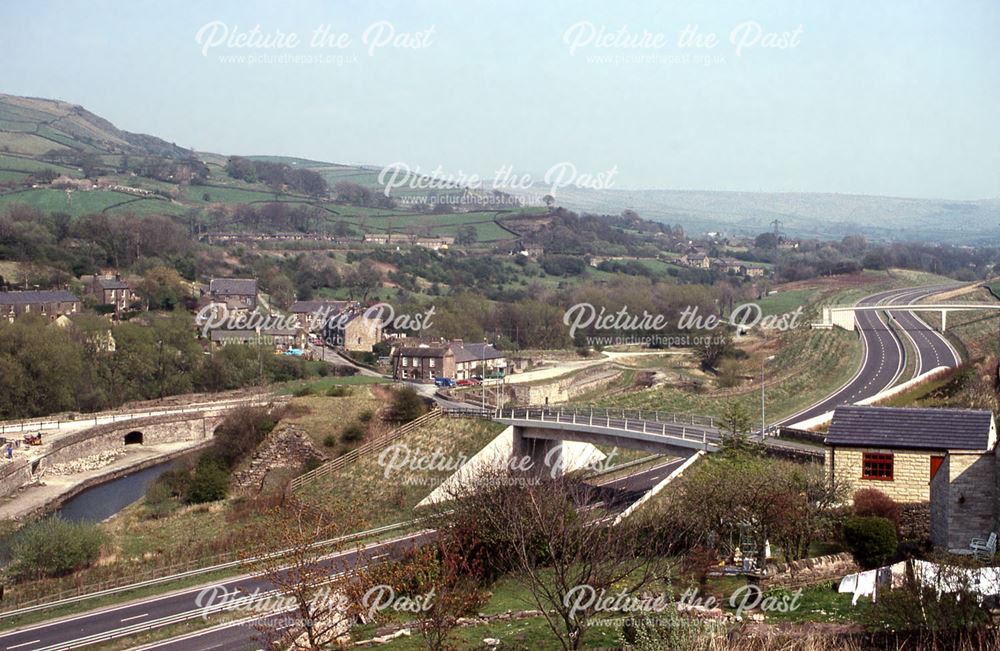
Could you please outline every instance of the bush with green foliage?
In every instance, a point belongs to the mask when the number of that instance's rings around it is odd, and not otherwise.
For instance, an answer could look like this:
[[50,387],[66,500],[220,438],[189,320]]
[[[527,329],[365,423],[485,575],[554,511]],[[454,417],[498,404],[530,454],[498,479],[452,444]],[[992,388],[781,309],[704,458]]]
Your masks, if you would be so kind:
[[412,386],[403,386],[393,390],[393,394],[389,408],[389,419],[398,422],[408,422],[414,420],[428,411],[428,407],[424,400],[416,391]]
[[846,520],[843,526],[843,534],[845,543],[859,565],[865,568],[872,568],[881,566],[894,554],[898,546],[895,524],[886,518],[866,516],[854,516]]
[[352,394],[350,387],[343,385],[333,385],[327,390],[326,395],[329,397],[346,397]]
[[336,444],[336,438],[331,434],[324,437],[323,441],[323,445],[328,448],[333,448]]
[[106,539],[104,532],[96,524],[68,521],[58,516],[52,516],[27,525],[15,534],[10,544],[12,562],[8,569],[12,576],[23,579],[64,575],[91,564],[99,558],[100,550]]
[[196,467],[191,477],[186,498],[187,503],[196,504],[217,501],[225,498],[227,493],[229,480],[228,474],[224,468],[213,459],[203,458]]
[[344,428],[341,434],[341,440],[346,443],[355,443],[363,439],[366,433],[364,428],[358,423],[353,423]]

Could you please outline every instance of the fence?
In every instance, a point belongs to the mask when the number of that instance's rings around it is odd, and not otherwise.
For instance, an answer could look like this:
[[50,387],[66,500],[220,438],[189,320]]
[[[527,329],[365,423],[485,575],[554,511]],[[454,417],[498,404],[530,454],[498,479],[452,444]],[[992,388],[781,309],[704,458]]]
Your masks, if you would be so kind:
[[226,410],[241,406],[254,406],[268,404],[272,402],[281,401],[281,398],[263,400],[258,398],[248,398],[212,403],[205,403],[188,407],[172,408],[139,412],[106,415],[102,416],[98,414],[82,418],[74,419],[40,421],[32,420],[0,425],[0,434],[32,432],[58,430],[68,426],[81,426],[92,427],[102,424],[108,424],[158,416],[218,410]]
[[700,426],[693,416],[690,423],[676,420],[676,414],[635,410],[566,409],[530,408],[511,408],[501,410],[496,413],[497,419],[523,420],[564,424],[594,426],[645,434],[650,434],[697,442],[707,446],[710,441],[716,442],[719,438],[719,432],[707,423],[715,423],[711,417],[703,417],[708,421]]
[[382,437],[364,444],[353,450],[293,479],[290,485],[293,491],[318,478],[336,471],[356,461],[362,457],[383,450],[390,444],[408,433],[441,417],[444,413],[439,408],[435,408],[426,414],[396,429]]

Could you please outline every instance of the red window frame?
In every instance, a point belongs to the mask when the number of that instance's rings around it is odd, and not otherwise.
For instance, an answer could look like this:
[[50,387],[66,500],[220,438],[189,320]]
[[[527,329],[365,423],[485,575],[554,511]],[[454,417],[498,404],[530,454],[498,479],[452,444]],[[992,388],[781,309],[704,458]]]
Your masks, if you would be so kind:
[[887,481],[893,481],[893,454],[889,453],[882,453],[864,452],[862,458],[862,479],[866,480]]

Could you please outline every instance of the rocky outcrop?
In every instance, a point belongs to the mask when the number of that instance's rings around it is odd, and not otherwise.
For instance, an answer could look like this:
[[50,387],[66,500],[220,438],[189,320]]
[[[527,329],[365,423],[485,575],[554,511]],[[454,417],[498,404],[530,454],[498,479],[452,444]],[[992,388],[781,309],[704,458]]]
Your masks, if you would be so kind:
[[295,425],[289,424],[281,424],[262,442],[250,460],[232,474],[232,486],[239,492],[259,492],[267,485],[269,478],[282,473],[297,474],[311,461],[322,462],[328,458],[313,441],[307,431]]

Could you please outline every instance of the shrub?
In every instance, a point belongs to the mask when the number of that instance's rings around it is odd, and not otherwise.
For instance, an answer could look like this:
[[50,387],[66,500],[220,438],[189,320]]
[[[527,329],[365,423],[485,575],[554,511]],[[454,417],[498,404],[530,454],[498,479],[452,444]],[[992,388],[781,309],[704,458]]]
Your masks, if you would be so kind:
[[330,448],[334,447],[336,443],[335,437],[332,434],[325,437],[324,436],[323,443],[324,446]]
[[853,512],[855,516],[884,518],[893,522],[898,532],[900,521],[900,507],[892,498],[877,489],[867,488],[855,492],[853,498]]
[[91,564],[96,560],[105,541],[105,535],[97,525],[88,523],[68,522],[57,515],[27,525],[15,535],[11,545],[13,562],[10,569],[12,575],[21,578],[64,575]]
[[314,391],[312,386],[307,384],[300,387],[294,390],[293,395],[295,397],[303,397],[313,395]]
[[358,414],[358,420],[363,423],[367,423],[371,421],[375,413],[371,410],[365,410]]
[[214,460],[205,458],[201,460],[192,474],[186,500],[190,504],[197,504],[216,501],[225,498],[228,487],[228,475],[225,469]]
[[365,430],[359,423],[354,423],[346,426],[341,435],[341,439],[346,443],[354,443],[364,438],[365,434]]
[[395,421],[406,422],[413,420],[427,412],[427,406],[424,401],[412,386],[404,386],[394,390],[389,409],[390,419]]
[[284,413],[283,408],[268,409],[263,407],[245,407],[232,410],[215,430],[215,441],[211,454],[223,467],[232,468],[241,460],[252,453],[256,448],[273,429]]
[[854,516],[845,521],[843,529],[845,543],[860,566],[867,568],[879,567],[894,554],[898,544],[895,526],[890,520],[880,517]]
[[326,395],[330,397],[343,397],[350,396],[352,393],[351,389],[347,386],[343,385],[333,385],[327,390]]
[[174,499],[176,496],[171,487],[167,482],[155,481],[148,488],[145,495],[145,504],[147,515],[153,519],[158,519],[167,515],[177,508],[178,502]]

